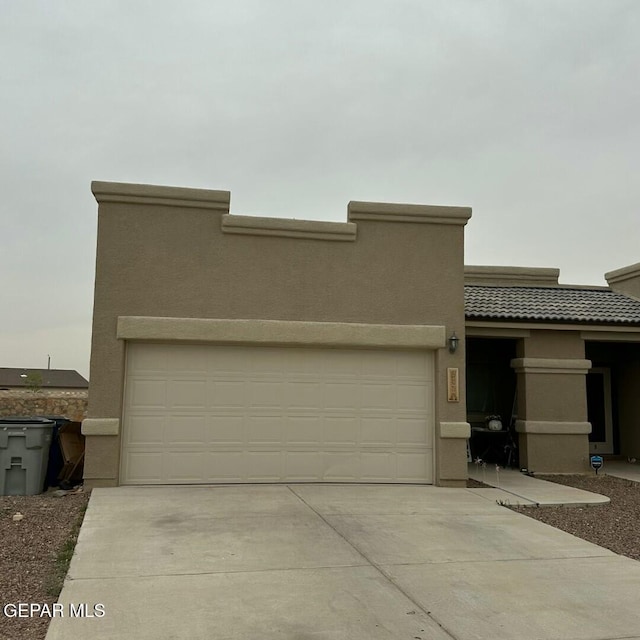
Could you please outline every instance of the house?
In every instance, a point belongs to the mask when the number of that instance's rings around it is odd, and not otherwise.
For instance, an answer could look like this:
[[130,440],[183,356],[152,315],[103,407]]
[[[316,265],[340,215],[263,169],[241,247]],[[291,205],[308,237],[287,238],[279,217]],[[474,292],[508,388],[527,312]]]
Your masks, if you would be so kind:
[[[560,286],[554,269],[463,268],[464,227],[471,215],[470,208],[362,202],[349,202],[347,222],[315,222],[230,215],[230,192],[94,181],[91,188],[98,203],[98,231],[89,410],[82,427],[86,440],[85,480],[88,485],[271,482],[340,482],[433,483],[443,486],[465,486],[469,443],[486,434],[486,416],[499,413],[518,429],[520,463],[536,471],[587,470],[591,413],[605,416],[590,446],[634,452],[635,391],[640,375],[635,342],[640,335],[640,303],[635,298],[639,267],[609,273],[611,290]],[[611,413],[623,418],[620,427],[607,427],[604,389],[612,388]],[[561,318],[547,310],[556,303],[574,310]],[[514,297],[522,305],[515,312],[507,307]],[[603,315],[593,310],[596,303],[609,311]]]
[[41,392],[50,394],[87,392],[90,383],[75,370],[53,369],[36,369],[0,367],[0,391],[16,392],[21,391],[37,390]]
[[588,471],[590,454],[616,454],[631,458],[640,455],[640,264],[605,274],[609,287],[568,286],[558,284],[558,270],[504,267],[466,267],[465,272],[467,418],[472,427],[472,443],[475,436],[500,440],[500,434],[486,434],[483,423],[487,415],[500,415],[514,426],[518,436],[520,466],[536,472],[570,473]]
[[50,369],[0,368],[0,416],[61,415],[75,421],[81,421],[86,415],[89,382],[75,370]]

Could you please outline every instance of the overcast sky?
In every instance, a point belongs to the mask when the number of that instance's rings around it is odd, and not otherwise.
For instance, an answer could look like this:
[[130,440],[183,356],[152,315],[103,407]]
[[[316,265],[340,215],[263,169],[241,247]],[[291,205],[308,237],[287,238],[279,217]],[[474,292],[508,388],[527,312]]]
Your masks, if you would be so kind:
[[604,284],[604,272],[640,261],[640,178],[640,2],[633,0],[230,0],[122,0],[0,0],[0,258],[3,278],[0,293],[0,366],[46,367],[49,353],[52,367],[76,369],[88,377],[97,213],[89,182],[94,179],[231,190],[231,213],[345,221],[349,199],[472,206],[474,215],[466,228],[466,263],[561,267],[561,283]]

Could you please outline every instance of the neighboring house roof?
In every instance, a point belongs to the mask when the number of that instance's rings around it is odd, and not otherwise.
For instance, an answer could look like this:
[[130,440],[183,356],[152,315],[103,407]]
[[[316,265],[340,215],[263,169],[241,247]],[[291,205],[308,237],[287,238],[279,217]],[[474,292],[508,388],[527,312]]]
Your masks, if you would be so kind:
[[0,368],[0,388],[14,387],[27,387],[27,380],[26,376],[31,373],[39,373],[42,379],[41,388],[88,388],[89,382],[75,370],[41,369],[17,368]]
[[548,321],[560,322],[640,325],[640,301],[607,289],[594,289],[574,287],[524,287],[465,285],[465,316],[469,319]]

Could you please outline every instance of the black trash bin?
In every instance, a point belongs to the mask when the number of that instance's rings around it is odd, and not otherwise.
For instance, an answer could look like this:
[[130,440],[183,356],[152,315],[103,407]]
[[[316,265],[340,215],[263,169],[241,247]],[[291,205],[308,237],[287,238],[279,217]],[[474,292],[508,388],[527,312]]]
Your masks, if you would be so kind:
[[52,430],[52,437],[48,457],[48,464],[44,488],[45,490],[50,487],[56,487],[60,486],[59,476],[62,471],[64,465],[64,461],[61,449],[58,435],[60,428],[72,421],[64,416],[46,415],[40,415],[36,418],[41,418],[51,420],[55,423]]

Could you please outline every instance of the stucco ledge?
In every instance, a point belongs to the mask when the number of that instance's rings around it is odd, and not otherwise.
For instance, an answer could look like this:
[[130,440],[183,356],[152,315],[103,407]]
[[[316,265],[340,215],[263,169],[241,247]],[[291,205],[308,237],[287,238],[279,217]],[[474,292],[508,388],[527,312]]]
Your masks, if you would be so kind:
[[471,434],[470,424],[466,422],[439,422],[439,428],[440,438],[453,439],[469,439]]
[[296,346],[426,349],[437,349],[446,346],[445,326],[415,325],[393,325],[267,320],[253,320],[119,316],[117,326],[117,337],[124,340],[186,342],[218,344],[242,344]]
[[526,357],[524,358],[516,358],[511,360],[511,366],[517,373],[534,374],[572,374],[583,375],[587,374],[592,365],[591,361],[586,359],[535,358]]
[[116,418],[87,418],[82,423],[81,431],[84,436],[115,436],[119,435],[120,427],[120,420]]
[[582,435],[591,433],[592,427],[589,422],[573,422],[517,420],[515,428],[518,433],[523,433],[557,435]]

